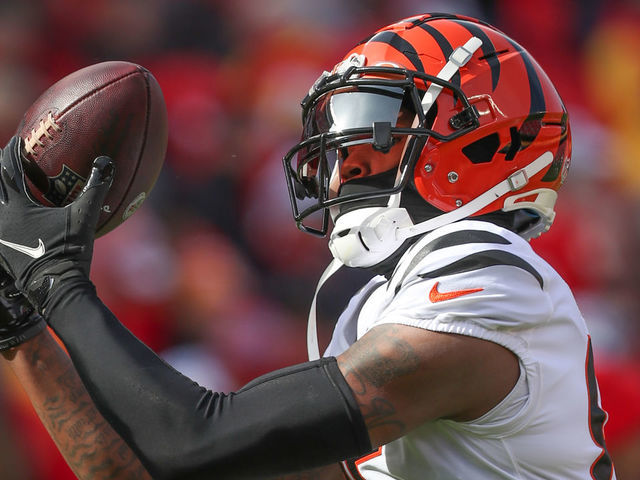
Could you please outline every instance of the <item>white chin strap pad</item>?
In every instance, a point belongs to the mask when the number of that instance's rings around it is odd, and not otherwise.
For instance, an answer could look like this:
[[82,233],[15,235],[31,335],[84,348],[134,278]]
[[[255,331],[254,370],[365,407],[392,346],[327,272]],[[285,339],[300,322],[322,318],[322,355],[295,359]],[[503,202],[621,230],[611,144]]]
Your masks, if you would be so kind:
[[367,267],[375,265],[386,259],[401,246],[405,239],[397,237],[396,233],[399,228],[407,228],[413,225],[408,213],[404,208],[374,207],[368,207],[349,212],[344,214],[337,219],[329,240],[329,248],[334,257],[349,267]]

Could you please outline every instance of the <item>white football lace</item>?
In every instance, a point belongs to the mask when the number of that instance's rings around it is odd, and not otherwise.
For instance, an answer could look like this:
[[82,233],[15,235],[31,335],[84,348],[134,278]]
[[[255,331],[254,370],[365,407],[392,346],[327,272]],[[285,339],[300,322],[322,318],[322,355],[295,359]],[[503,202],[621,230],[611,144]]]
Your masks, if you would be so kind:
[[61,131],[62,129],[56,122],[51,112],[48,112],[47,117],[40,120],[39,125],[37,129],[32,129],[31,133],[25,140],[24,148],[26,152],[31,155],[37,155],[34,148],[37,144],[41,147],[45,145],[39,140],[46,136],[49,140],[53,138],[49,130]]

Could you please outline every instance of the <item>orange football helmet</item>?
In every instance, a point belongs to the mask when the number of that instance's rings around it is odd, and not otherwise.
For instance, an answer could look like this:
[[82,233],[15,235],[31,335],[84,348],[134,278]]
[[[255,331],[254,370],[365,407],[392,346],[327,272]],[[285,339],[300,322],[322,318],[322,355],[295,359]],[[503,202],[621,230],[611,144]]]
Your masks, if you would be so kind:
[[[335,223],[329,245],[335,257],[352,266],[371,266],[384,260],[410,238],[463,218],[502,215],[527,239],[546,231],[553,221],[557,191],[565,179],[570,162],[571,141],[567,110],[551,81],[529,53],[515,41],[492,26],[473,18],[447,14],[427,14],[408,18],[381,29],[352,49],[332,71],[323,73],[303,101],[303,132],[301,141],[287,153],[283,161],[295,219],[300,229],[319,235],[327,234],[329,214]],[[370,166],[353,165],[366,155]],[[308,222],[315,214],[322,218],[312,225]],[[395,156],[391,162],[382,155]]]

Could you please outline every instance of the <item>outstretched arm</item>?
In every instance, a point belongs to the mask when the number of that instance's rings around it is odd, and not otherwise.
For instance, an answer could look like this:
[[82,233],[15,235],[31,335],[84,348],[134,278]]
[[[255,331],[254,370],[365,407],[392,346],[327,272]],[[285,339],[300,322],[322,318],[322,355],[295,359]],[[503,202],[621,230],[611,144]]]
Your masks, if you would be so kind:
[[48,321],[65,345],[82,379],[102,413],[139,456],[154,478],[173,479],[263,479],[311,469],[370,453],[371,447],[362,417],[351,392],[334,359],[325,359],[293,366],[270,373],[229,394],[207,390],[172,369],[125,329],[97,297],[88,283],[84,288],[77,288],[61,299],[50,313]]
[[[0,270],[0,351],[28,394],[36,411],[73,471],[82,480],[103,478],[116,479],[144,479],[150,477],[137,457],[98,412],[69,358],[47,330],[43,332],[44,322],[21,294],[17,292],[10,277]],[[337,464],[327,467],[280,477],[276,480],[344,480],[341,468]],[[126,368],[117,373],[126,375]],[[125,400],[119,403],[128,404]]]
[[2,354],[27,393],[36,412],[75,475],[81,480],[98,479],[127,479],[134,480],[151,478],[135,455],[98,412],[80,380],[67,355],[48,332],[44,331],[30,340]]

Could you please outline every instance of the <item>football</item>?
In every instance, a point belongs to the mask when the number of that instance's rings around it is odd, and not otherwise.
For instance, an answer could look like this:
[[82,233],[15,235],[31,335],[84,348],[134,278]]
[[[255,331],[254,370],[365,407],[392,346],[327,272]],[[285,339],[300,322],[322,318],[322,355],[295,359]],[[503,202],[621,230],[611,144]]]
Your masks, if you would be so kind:
[[151,73],[139,65],[122,61],[110,61],[92,65],[74,72],[56,82],[39,97],[26,112],[16,132],[23,140],[23,162],[29,188],[34,199],[47,206],[64,206],[75,199],[88,179],[93,161],[97,156],[106,155],[112,158],[115,168],[113,183],[105,200],[96,231],[96,237],[111,231],[131,216],[147,197],[156,181],[165,159],[168,133],[167,111],[161,88]]

